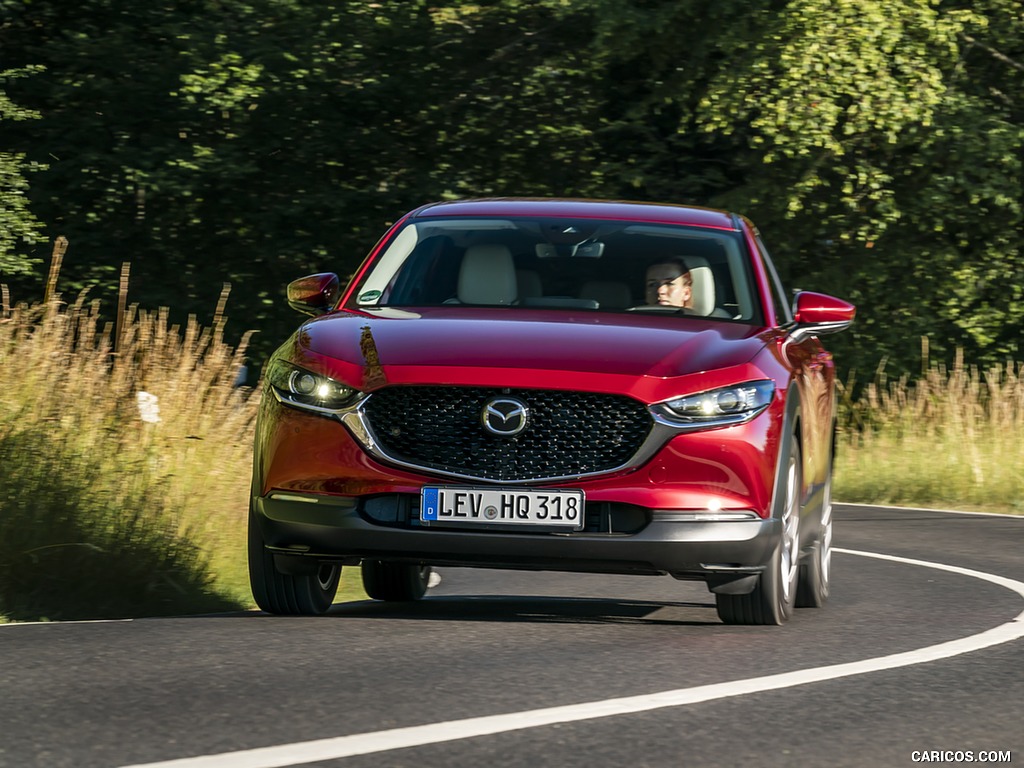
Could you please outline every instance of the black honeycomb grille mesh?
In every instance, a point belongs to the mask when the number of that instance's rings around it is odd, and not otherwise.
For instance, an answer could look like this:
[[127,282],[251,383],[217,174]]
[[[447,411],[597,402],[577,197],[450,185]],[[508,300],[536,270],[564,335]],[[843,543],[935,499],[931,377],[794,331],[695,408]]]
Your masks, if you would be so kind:
[[[395,386],[375,392],[363,405],[368,422],[385,453],[392,458],[424,468],[489,480],[512,481],[571,476],[611,470],[624,465],[637,451],[652,428],[652,420],[644,404],[624,396],[571,391],[448,387]],[[522,401],[529,410],[529,425],[514,437],[500,437],[485,431],[480,418],[487,403],[494,397],[511,397]]]

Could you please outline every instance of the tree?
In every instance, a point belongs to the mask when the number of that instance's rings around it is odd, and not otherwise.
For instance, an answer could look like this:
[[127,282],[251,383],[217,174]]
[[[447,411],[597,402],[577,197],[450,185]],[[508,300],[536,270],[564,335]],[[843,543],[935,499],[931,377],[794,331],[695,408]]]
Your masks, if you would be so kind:
[[[13,153],[0,149],[0,274],[5,280],[17,275],[31,274],[35,262],[21,249],[41,240],[39,223],[29,208],[27,193],[29,185],[25,174],[42,168],[39,164],[26,163],[24,153]],[[4,89],[6,82],[11,79],[31,75],[30,69],[0,71],[0,122],[38,119],[39,114],[20,107],[10,100]]]
[[124,0],[84,0],[73,8],[41,0],[24,7],[0,32],[0,49],[20,62],[45,61],[48,77],[18,95],[43,116],[40,127],[18,134],[24,154],[50,158],[48,171],[37,179],[32,194],[45,222],[66,232],[74,247],[64,271],[66,291],[98,284],[112,297],[121,260],[134,261],[132,294],[148,304],[168,304],[180,313],[210,313],[225,279],[235,284],[230,307],[236,330],[256,326],[275,339],[296,322],[282,300],[286,280],[326,268],[349,275],[388,223],[410,207],[442,197],[491,191],[502,194],[574,189],[581,169],[573,147],[581,143],[577,126],[558,122],[585,109],[543,64],[550,46],[559,47],[557,20],[544,4],[436,9],[423,2],[391,4],[265,0],[157,4],[142,9]]
[[[1024,25],[1017,3],[1006,0],[967,4],[921,0],[807,0],[709,3],[617,2],[596,2],[598,39],[611,71],[627,72],[628,100],[615,111],[617,134],[633,131],[632,155],[649,160],[641,169],[627,169],[619,154],[613,163],[627,189],[654,190],[659,197],[699,195],[705,203],[748,213],[761,227],[791,287],[826,289],[855,301],[861,309],[853,332],[836,341],[844,362],[869,373],[885,358],[895,370],[916,372],[921,336],[930,336],[932,352],[949,357],[960,346],[977,362],[993,362],[1022,354],[1020,293],[1024,288],[1024,256],[1021,252],[1021,159],[1024,155],[1020,114]],[[674,120],[676,137],[664,131]]]
[[258,328],[253,353],[259,360],[297,321],[283,303],[283,284],[306,272],[329,270],[348,276],[389,222],[418,204],[441,198],[488,195],[570,195],[684,202],[731,208],[757,221],[790,286],[832,291],[859,304],[859,322],[838,343],[844,364],[872,371],[884,355],[896,369],[915,371],[921,335],[929,335],[937,355],[962,345],[978,363],[1019,355],[1024,269],[1020,247],[1024,23],[1016,0],[694,0],[445,0],[375,3],[353,0],[188,0],[143,6],[124,0],[0,0],[0,69],[44,65],[44,73],[6,82],[8,95],[39,120],[5,123],[5,138],[22,174],[36,164],[25,199],[50,234],[66,234],[73,244],[63,274],[65,291],[95,284],[112,300],[121,261],[133,261],[132,299],[209,317],[224,281],[233,282],[229,333]]

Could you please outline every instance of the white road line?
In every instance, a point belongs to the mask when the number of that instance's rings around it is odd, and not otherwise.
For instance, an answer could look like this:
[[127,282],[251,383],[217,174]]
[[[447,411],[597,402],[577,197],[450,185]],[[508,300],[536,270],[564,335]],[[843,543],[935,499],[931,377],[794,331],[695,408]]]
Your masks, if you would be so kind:
[[833,499],[833,506],[840,505],[844,507],[878,509],[889,509],[906,512],[931,512],[960,515],[994,517],[1008,519],[1015,519],[1024,521],[1024,514],[1012,512],[986,512],[922,507],[910,507],[899,505],[858,503],[850,502],[844,502]]
[[0,629],[15,627],[37,626],[44,625],[52,626],[63,625],[86,624],[113,623],[122,623],[134,621],[134,619],[94,619],[92,620],[45,621],[23,622],[12,622],[6,623],[0,622]]
[[[854,662],[730,682],[585,703],[395,729],[226,753],[127,766],[122,768],[278,768],[483,736],[518,730],[642,712],[785,688],[935,661],[975,651],[1024,637],[1024,614],[1023,610],[1013,620],[975,635],[911,651]],[[979,579],[1005,587],[1024,598],[1024,583],[1004,577],[950,565],[875,553],[834,548],[835,552],[936,569]]]

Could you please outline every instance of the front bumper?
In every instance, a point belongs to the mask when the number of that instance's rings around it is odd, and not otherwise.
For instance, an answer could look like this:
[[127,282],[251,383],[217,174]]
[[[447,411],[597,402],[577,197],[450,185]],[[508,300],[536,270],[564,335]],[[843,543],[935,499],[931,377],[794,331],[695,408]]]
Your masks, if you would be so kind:
[[412,562],[437,565],[633,574],[669,574],[680,579],[706,581],[714,592],[743,592],[750,589],[774,552],[782,531],[776,519],[754,519],[733,521],[681,520],[671,510],[649,510],[643,525],[633,532],[514,533],[426,528],[382,523],[369,518],[358,497],[291,494],[253,497],[253,523],[258,525],[268,549],[277,556],[356,563],[365,558]]

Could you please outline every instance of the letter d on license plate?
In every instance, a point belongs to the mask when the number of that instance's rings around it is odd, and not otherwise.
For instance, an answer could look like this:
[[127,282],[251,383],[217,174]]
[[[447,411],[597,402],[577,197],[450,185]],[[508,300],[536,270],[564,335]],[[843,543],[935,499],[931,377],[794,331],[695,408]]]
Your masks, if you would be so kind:
[[564,530],[583,530],[585,515],[585,494],[578,490],[554,490],[475,488],[453,487],[426,487],[422,489],[420,519],[424,525],[443,525],[463,527],[497,527],[518,526]]

